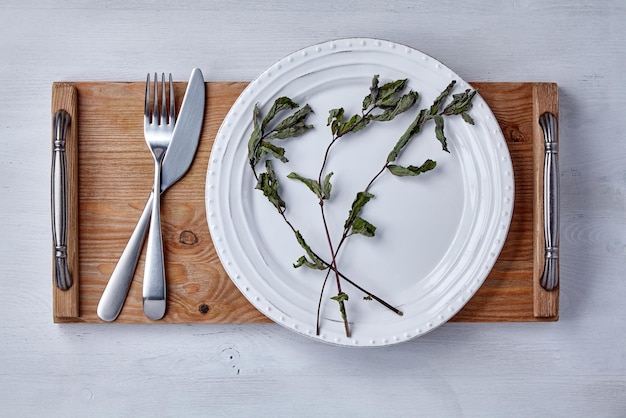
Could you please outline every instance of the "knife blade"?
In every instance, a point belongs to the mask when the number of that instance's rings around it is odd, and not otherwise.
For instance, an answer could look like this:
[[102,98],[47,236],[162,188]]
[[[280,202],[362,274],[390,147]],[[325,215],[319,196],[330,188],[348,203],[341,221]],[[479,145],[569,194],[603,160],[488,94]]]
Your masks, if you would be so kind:
[[[174,130],[172,139],[163,161],[161,176],[161,193],[163,193],[186,173],[191,165],[199,143],[205,108],[205,88],[203,75],[200,69],[194,68],[191,74]],[[113,321],[119,316],[130,287],[150,222],[154,189],[147,200],[146,205],[130,238],[103,292],[97,308],[97,314],[103,320],[108,322]]]

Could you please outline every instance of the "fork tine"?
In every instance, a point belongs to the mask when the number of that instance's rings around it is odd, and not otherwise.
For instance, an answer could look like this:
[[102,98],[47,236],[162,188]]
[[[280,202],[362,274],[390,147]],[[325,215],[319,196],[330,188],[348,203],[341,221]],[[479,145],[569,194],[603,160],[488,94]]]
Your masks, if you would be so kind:
[[144,111],[144,117],[145,123],[149,124],[154,123],[159,125],[174,124],[176,120],[176,115],[175,98],[172,75],[169,73],[169,107],[168,109],[167,91],[164,72],[162,73],[161,82],[161,97],[160,110],[158,98],[159,94],[158,77],[157,73],[154,74],[154,80],[153,93],[152,97],[150,85],[151,81],[150,73],[148,73],[146,81],[146,87]]
[[146,87],[145,97],[144,114],[144,122],[146,123],[150,123],[150,73],[147,74]]
[[167,122],[167,110],[166,93],[165,76],[163,72],[162,74],[161,85],[161,110],[160,114],[159,125],[164,126]]
[[174,124],[176,120],[176,111],[175,100],[173,84],[171,72],[169,75],[169,87],[170,95],[169,122],[170,124]]
[[154,78],[154,86],[153,93],[154,91],[153,102],[152,123],[154,123],[157,121],[158,113],[158,77],[156,72],[155,71]]

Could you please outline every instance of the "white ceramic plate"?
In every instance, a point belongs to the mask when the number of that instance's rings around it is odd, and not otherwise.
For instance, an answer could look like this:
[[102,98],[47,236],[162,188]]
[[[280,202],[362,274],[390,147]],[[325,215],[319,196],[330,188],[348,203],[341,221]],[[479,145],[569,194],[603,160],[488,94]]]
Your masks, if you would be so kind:
[[319,206],[314,195],[300,183],[284,177],[292,171],[315,179],[331,134],[326,124],[330,108],[344,107],[348,116],[358,112],[375,74],[380,75],[380,84],[407,77],[410,87],[422,96],[415,108],[390,122],[378,123],[339,141],[328,162],[328,171],[333,171],[333,196],[326,206],[333,239],[337,241],[354,196],[383,165],[387,155],[420,108],[428,107],[453,78],[457,81],[454,93],[471,87],[438,61],[414,49],[402,45],[374,39],[345,39],[314,45],[284,57],[251,82],[232,107],[216,136],[207,172],[206,191],[207,218],[214,245],[226,271],[245,297],[269,318],[295,332],[333,344],[349,346],[381,346],[405,341],[433,330],[456,314],[480,287],[496,261],[506,238],[513,208],[514,184],[510,155],[497,121],[485,101],[477,94],[470,114],[476,123],[473,127],[457,117],[446,118],[445,127],[450,153],[443,152],[434,134],[434,123],[429,122],[401,156],[398,164],[422,164],[428,157],[438,162],[436,169],[424,175],[400,178],[385,172],[370,191],[377,196],[367,204],[362,216],[378,227],[375,238],[356,236],[349,238],[338,257],[339,269],[357,283],[404,312],[401,317],[374,301],[364,300],[361,292],[344,282],[343,289],[351,297],[346,304],[352,336],[346,337],[337,302],[328,299],[336,293],[336,284],[330,280],[324,290],[319,336],[315,333],[318,301],[325,273],[304,268],[295,269],[292,265],[303,253],[289,228],[260,191],[254,189],[256,182],[247,161],[247,145],[252,129],[253,106],[258,103],[264,115],[277,97],[288,96],[302,105],[309,102],[315,113],[306,121],[316,128],[303,136],[277,145],[285,146],[289,163],[273,163],[281,183],[281,195],[287,203],[287,216],[315,251],[330,261],[327,241],[322,229]]

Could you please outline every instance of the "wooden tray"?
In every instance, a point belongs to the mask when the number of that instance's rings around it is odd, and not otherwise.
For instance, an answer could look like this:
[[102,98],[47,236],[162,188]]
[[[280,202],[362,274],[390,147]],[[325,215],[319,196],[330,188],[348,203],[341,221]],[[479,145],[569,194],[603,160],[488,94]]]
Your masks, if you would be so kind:
[[[88,82],[59,82],[52,85],[52,114],[63,107],[72,117],[67,146],[69,209],[68,260],[75,284],[66,292],[53,287],[53,317],[55,322],[102,322],[95,313],[99,298],[147,200],[153,179],[153,163],[143,137],[144,83]],[[559,289],[546,293],[538,284],[544,263],[543,214],[543,137],[537,118],[548,110],[558,116],[558,89],[555,83],[472,83],[492,108],[506,137],[513,161],[516,187],[514,211],[509,235],[497,262],[484,284],[452,321],[543,321],[558,319]],[[198,152],[188,174],[163,195],[162,217],[168,288],[167,312],[161,323],[260,323],[270,321],[249,303],[229,279],[216,255],[205,219],[205,175],[214,138],[221,123],[232,104],[248,83],[241,82],[206,82],[207,103],[204,124]],[[142,311],[142,276],[144,259],[142,255],[124,307],[116,323],[150,323]],[[176,97],[182,98],[187,83],[175,83]]]

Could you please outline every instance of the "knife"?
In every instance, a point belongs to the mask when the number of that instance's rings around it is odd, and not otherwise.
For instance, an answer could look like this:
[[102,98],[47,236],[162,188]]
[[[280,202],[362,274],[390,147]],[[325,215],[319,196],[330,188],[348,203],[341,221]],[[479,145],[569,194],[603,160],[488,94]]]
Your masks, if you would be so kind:
[[52,201],[52,230],[54,250],[55,269],[54,273],[55,283],[58,288],[62,290],[68,290],[72,285],[72,280],[67,261],[67,213],[68,209],[67,192],[67,184],[66,139],[66,133],[71,117],[65,110],[59,110],[54,114],[53,129],[53,146],[51,191]]
[[[191,165],[199,143],[205,108],[205,88],[203,75],[200,69],[194,68],[191,74],[174,130],[172,139],[162,163],[161,182],[161,194],[165,191],[185,174]],[[154,194],[153,190],[126,247],[123,252],[105,288],[97,308],[97,314],[103,320],[109,322],[115,320],[120,313],[129,290],[150,222]]]
[[545,262],[544,271],[541,280],[541,285],[544,289],[549,291],[555,289],[559,283],[559,270],[558,266],[559,250],[559,189],[558,166],[558,150],[557,127],[556,117],[552,113],[546,112],[540,116],[539,122],[544,134],[545,146],[544,169],[544,227],[545,249]]

